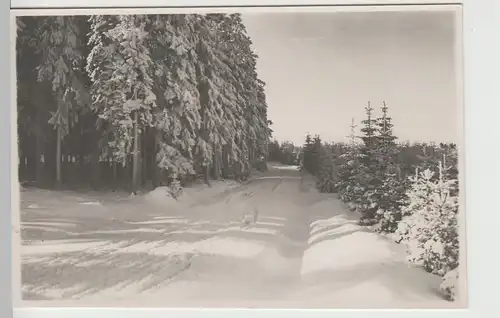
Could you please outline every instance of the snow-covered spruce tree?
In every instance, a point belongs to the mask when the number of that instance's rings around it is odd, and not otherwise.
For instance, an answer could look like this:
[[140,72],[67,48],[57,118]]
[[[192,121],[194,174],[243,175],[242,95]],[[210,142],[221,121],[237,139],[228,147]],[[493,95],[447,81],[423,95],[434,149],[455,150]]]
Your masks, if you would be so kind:
[[323,144],[320,136],[316,135],[313,139],[313,143],[311,151],[311,158],[310,165],[311,173],[316,176],[319,174],[320,164],[320,156],[323,146]]
[[60,186],[62,179],[61,163],[62,155],[62,141],[69,134],[70,128],[78,121],[78,116],[90,106],[89,94],[85,86],[84,69],[85,55],[85,34],[81,29],[83,16],[50,16],[48,17],[36,17],[37,27],[34,35],[32,44],[36,45],[40,59],[37,69],[38,73],[38,81],[47,81],[51,83],[56,103],[56,108],[50,111],[52,115],[49,121],[57,131],[55,160],[56,168],[56,186]]
[[283,158],[283,155],[282,155],[279,142],[276,140],[274,140],[270,142],[268,146],[268,156],[269,160],[278,162],[282,162]]
[[152,126],[152,110],[156,105],[156,97],[153,91],[153,65],[148,47],[146,27],[149,22],[147,16],[137,15],[124,15],[117,18],[102,16],[91,17],[92,33],[90,40],[91,50],[88,60],[88,70],[92,82],[93,102],[101,118],[109,124],[113,133],[113,140],[108,142],[115,160],[125,165],[130,154],[133,160],[132,190],[135,192],[139,186],[140,148],[140,136],[145,127]]
[[357,178],[359,172],[358,155],[358,145],[353,145],[348,147],[346,153],[342,154],[340,159],[339,172],[339,176],[340,180],[337,184],[337,186],[340,198],[343,202],[349,204],[351,210],[357,210],[356,203],[363,194],[363,188],[358,185]]
[[380,223],[379,224],[378,230],[385,233],[391,233],[395,232],[402,217],[401,210],[405,203],[407,189],[409,182],[401,178],[397,165],[391,165],[386,169],[383,183],[377,190],[377,219]]
[[267,112],[267,105],[264,87],[265,83],[257,77],[256,64],[257,55],[253,52],[252,43],[247,33],[240,14],[232,14],[230,17],[236,27],[235,37],[235,42],[239,43],[238,50],[241,54],[237,60],[238,65],[242,68],[246,80],[243,85],[245,100],[249,101],[245,106],[245,117],[248,123],[247,134],[247,140],[249,151],[249,157],[250,163],[254,163],[256,159],[265,154],[270,137],[270,133],[268,125]]
[[[458,165],[458,152],[457,145],[453,143],[447,143],[449,144],[441,143],[439,146],[442,155],[443,161],[443,166],[447,168],[444,173],[447,179],[454,179],[458,180],[459,176]],[[454,194],[458,194],[458,182],[455,188],[456,193],[452,192]]]
[[[102,89],[102,84],[108,83],[112,75],[111,60],[108,58],[111,52],[110,49],[113,45],[113,39],[107,36],[107,32],[115,27],[118,23],[118,16],[111,16],[95,15],[89,17],[90,29],[88,42],[89,52],[87,56],[86,70],[91,82],[90,91],[93,111],[99,115],[109,106],[107,101],[112,102],[115,92],[111,89]],[[116,128],[111,125],[110,122],[99,116],[96,125],[96,130],[102,134],[101,138],[98,142],[98,148],[99,152],[95,152],[93,161],[98,162],[100,158],[115,160],[114,150],[109,146],[118,139]]]
[[290,165],[294,165],[295,164],[296,156],[296,148],[294,144],[292,142],[288,141],[283,141],[280,145],[279,147],[280,155],[281,160],[279,161],[283,164]]
[[403,217],[395,234],[395,240],[405,245],[408,255],[408,261],[421,266],[428,272],[442,276],[458,267],[459,263],[459,246],[457,216],[458,212],[458,197],[451,193],[457,182],[457,179],[446,179],[443,166],[440,162],[438,169],[437,179],[434,179],[435,173],[428,169],[415,175],[411,180],[411,187],[407,194],[408,198],[406,206],[402,209]]
[[[250,146],[247,140],[255,138],[254,131],[250,128],[251,124],[247,115],[250,96],[246,95],[245,85],[251,75],[246,73],[241,64],[241,60],[245,58],[246,54],[238,50],[244,49],[239,29],[238,22],[230,15],[210,15],[217,25],[216,34],[217,39],[219,56],[225,67],[221,75],[233,89],[232,94],[226,94],[227,101],[224,105],[224,109],[231,113],[231,116],[227,118],[227,122],[232,129],[231,133],[233,141],[229,149],[235,156],[230,160],[233,173],[236,179],[244,178],[245,173],[249,171],[250,163]],[[235,102],[230,102],[230,100],[235,100]]]
[[178,199],[181,195],[183,191],[182,186],[178,178],[173,178],[169,185],[169,192],[170,196],[176,199]]
[[[426,169],[435,169],[441,161],[445,167],[447,167],[444,173],[447,179],[458,179],[458,154],[456,145],[452,143],[448,144],[441,143],[438,145],[432,143],[430,144],[426,144],[418,145],[421,150],[416,156],[417,160],[417,164],[420,170],[423,171]],[[458,184],[455,190],[458,191]],[[437,179],[437,175],[433,177]]]
[[157,98],[158,109],[154,114],[156,161],[157,166],[166,173],[167,183],[173,190],[179,184],[178,180],[195,173],[193,150],[196,144],[201,123],[200,108],[200,98],[196,70],[199,60],[195,51],[197,38],[194,33],[195,16],[189,15],[177,14],[173,15],[159,15],[151,16],[149,48],[152,56],[154,71],[154,88]]
[[357,197],[355,203],[362,214],[360,223],[370,225],[376,223],[376,212],[378,208],[377,188],[383,184],[383,171],[382,173],[379,166],[378,153],[379,145],[377,135],[377,121],[373,116],[373,109],[369,102],[366,109],[366,119],[362,121],[363,126],[360,131],[364,134],[361,138],[363,142],[359,150],[359,165],[358,172],[355,178],[355,182],[358,188],[358,193],[363,193],[362,197]]
[[50,82],[46,81],[42,82],[38,81],[38,72],[37,67],[41,59],[41,53],[38,45],[37,36],[39,21],[40,17],[23,16],[16,18],[17,26],[16,51],[17,101],[17,116],[19,148],[19,157],[25,156],[26,160],[24,163],[20,160],[20,168],[19,177],[22,178],[25,174],[29,174],[28,170],[29,162],[34,162],[32,176],[36,181],[36,185],[41,185],[44,180],[44,171],[45,165],[40,159],[44,153],[44,141],[53,129],[47,125],[47,113],[50,108],[49,104],[54,104],[46,101],[48,96],[52,95],[52,86]]
[[263,80],[257,79],[258,84],[257,87],[257,112],[259,119],[259,127],[257,135],[257,147],[256,151],[257,157],[262,157],[265,159],[267,158],[268,146],[273,132],[271,128],[272,122],[268,118],[268,106],[265,91],[265,84]]
[[239,109],[232,105],[230,109],[236,118],[241,118],[235,122],[231,121],[234,126],[236,134],[237,145],[239,149],[239,161],[237,170],[247,171],[255,160],[261,156],[265,155],[270,134],[267,117],[267,106],[264,91],[264,83],[258,78],[256,70],[256,56],[251,47],[252,43],[246,32],[240,14],[231,14],[227,15],[209,15],[216,23],[217,36],[222,54],[220,58],[231,71],[223,77],[233,82],[234,92],[239,102]]
[[302,153],[302,160],[301,167],[306,171],[310,173],[314,173],[312,171],[313,151],[314,143],[313,145],[313,140],[310,134],[307,134],[305,140]]
[[384,101],[382,109],[382,115],[377,120],[377,133],[378,145],[376,153],[376,157],[378,161],[378,170],[380,178],[382,178],[382,184],[374,190],[376,194],[374,197],[377,203],[377,214],[376,218],[380,221],[379,231],[390,233],[394,232],[397,228],[398,223],[401,219],[401,208],[406,197],[406,193],[408,182],[402,177],[399,165],[398,158],[399,151],[395,141],[397,137],[393,135],[392,130],[393,128],[392,119],[388,114],[388,107]]
[[328,193],[332,193],[336,192],[336,186],[338,179],[338,177],[335,165],[335,159],[332,147],[332,145],[323,144],[320,150],[319,155],[319,168],[316,185],[317,189],[321,192]]
[[378,159],[380,159],[379,167],[385,168],[396,163],[397,153],[396,143],[397,137],[393,135],[393,129],[392,118],[388,114],[388,107],[385,102],[383,102],[382,111],[382,115],[376,119],[377,131],[377,136],[376,134],[378,153]]
[[340,198],[343,202],[349,204],[349,209],[356,210],[355,203],[362,194],[361,190],[356,181],[356,177],[359,171],[359,148],[360,146],[357,141],[355,130],[357,126],[354,123],[354,118],[352,121],[350,128],[349,142],[344,152],[340,156],[338,161],[339,181],[336,186],[338,190]]
[[[195,150],[195,163],[198,171],[204,172],[205,182],[209,183],[210,171],[212,167],[212,175],[217,178],[219,174],[220,160],[227,165],[237,159],[241,152],[238,146],[235,126],[242,113],[234,85],[237,81],[230,71],[231,59],[224,60],[223,43],[219,38],[220,29],[219,24],[222,17],[218,15],[196,15],[195,24],[196,43],[195,50],[199,58],[196,68],[196,72],[200,102],[199,114],[201,119],[201,123],[197,135]],[[228,157],[220,158],[219,154],[224,146],[229,147]],[[224,171],[230,170],[226,166]]]
[[38,61],[38,57],[36,45],[34,45],[34,33],[37,28],[36,17],[16,17],[16,71],[17,93],[17,122],[18,144],[19,168],[19,181],[28,174],[28,159],[23,161],[22,157],[27,158],[40,157],[40,156],[28,154],[26,150],[34,147],[27,147],[30,137],[39,138],[40,134],[36,134],[37,127],[33,120],[38,109],[41,103],[33,103],[33,95],[34,88],[38,86],[36,68]]

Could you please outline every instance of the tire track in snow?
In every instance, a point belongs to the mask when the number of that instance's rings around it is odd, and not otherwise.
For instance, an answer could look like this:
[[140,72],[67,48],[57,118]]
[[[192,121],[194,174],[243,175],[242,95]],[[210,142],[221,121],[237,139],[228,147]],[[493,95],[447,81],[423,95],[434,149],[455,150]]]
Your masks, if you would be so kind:
[[283,178],[280,178],[278,182],[273,186],[272,191],[273,192],[282,184],[283,180]]
[[[301,191],[300,185],[301,179],[298,173],[291,171],[275,171],[262,178],[255,179],[208,198],[204,198],[186,208],[199,207],[203,210],[200,216],[206,215],[210,219],[211,210],[224,210],[222,214],[234,214],[233,208],[238,209],[240,204],[246,209],[256,208],[259,212],[259,219],[247,229],[234,229],[231,218],[220,220],[221,225],[212,222],[214,226],[229,229],[218,234],[195,235],[190,234],[187,245],[215,245],[185,263],[179,264],[179,268],[169,263],[170,259],[148,255],[152,247],[129,240],[118,242],[109,242],[104,246],[84,251],[84,254],[91,254],[94,261],[100,264],[88,266],[87,292],[98,297],[114,297],[113,290],[117,289],[117,293],[127,293],[126,298],[133,297],[134,291],[121,291],[114,285],[118,283],[122,288],[149,275],[153,282],[144,281],[145,286],[155,286],[160,285],[160,289],[166,288],[166,293],[173,292],[177,287],[173,282],[179,283],[186,282],[193,284],[193,291],[186,291],[186,300],[209,294],[213,291],[218,294],[217,298],[224,299],[238,297],[261,298],[263,291],[271,298],[283,298],[300,283],[300,269],[304,248],[304,236],[309,230],[304,204],[304,199],[312,194]],[[66,286],[77,281],[82,269],[68,267]],[[260,229],[267,228],[276,232],[265,233],[254,231],[253,227]],[[214,252],[213,261],[207,264],[208,252]],[[203,267],[203,277],[197,278],[199,267]],[[129,262],[135,269],[120,268]],[[266,226],[265,222],[274,223],[280,226]],[[169,243],[178,238],[166,238]],[[192,269],[192,260],[198,268]],[[256,250],[250,254],[243,250]],[[165,239],[165,234],[155,234]],[[185,254],[184,250],[179,250],[179,254]],[[108,294],[103,288],[111,289]],[[207,242],[210,237],[215,240]]]

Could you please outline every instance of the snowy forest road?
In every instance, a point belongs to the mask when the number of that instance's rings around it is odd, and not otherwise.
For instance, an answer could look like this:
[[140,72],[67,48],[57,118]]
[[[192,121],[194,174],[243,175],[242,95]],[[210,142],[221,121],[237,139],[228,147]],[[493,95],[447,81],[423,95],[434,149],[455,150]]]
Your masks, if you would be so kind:
[[[357,225],[354,217],[349,215],[334,195],[315,191],[312,179],[302,175],[295,167],[271,167],[269,172],[242,185],[206,188],[198,192],[186,190],[186,194],[177,201],[170,199],[159,189],[143,196],[128,198],[111,198],[105,195],[29,190],[22,195],[21,214],[23,244],[21,248],[23,304],[53,306],[57,303],[67,306],[83,306],[229,307],[348,308],[447,306],[435,289],[440,280],[402,263],[404,256],[393,243]],[[358,300],[364,294],[369,295],[361,304]]]

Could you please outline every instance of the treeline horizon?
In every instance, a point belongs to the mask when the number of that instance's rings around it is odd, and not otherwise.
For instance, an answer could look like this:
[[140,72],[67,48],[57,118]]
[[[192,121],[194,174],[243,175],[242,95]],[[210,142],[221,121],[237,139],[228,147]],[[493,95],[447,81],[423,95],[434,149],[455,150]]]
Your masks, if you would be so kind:
[[119,15],[18,17],[16,46],[19,179],[43,187],[80,186],[126,188],[134,192],[149,183],[153,186],[186,184],[197,179],[241,178],[248,174],[255,162],[267,155],[267,145],[272,132],[268,118],[264,83],[256,73],[256,55],[239,14],[168,14],[164,15]]
[[[297,144],[284,138],[283,142],[274,138],[269,143],[269,161],[275,161],[284,164],[295,165],[292,160],[283,159],[290,155],[294,149],[300,153],[304,148],[304,143]],[[434,153],[432,149],[435,148],[445,147],[458,148],[457,143],[453,142],[430,141],[426,142],[418,141],[395,141],[395,145],[401,148],[403,152],[407,152],[408,156],[414,155],[415,157],[418,155],[423,156],[430,152]],[[321,143],[338,150],[333,153],[339,155],[343,154],[342,150],[344,150],[352,144],[347,141],[324,141],[319,134],[306,134],[306,140],[308,135],[311,139],[318,138],[321,142]],[[355,136],[356,139],[361,139],[361,137]]]

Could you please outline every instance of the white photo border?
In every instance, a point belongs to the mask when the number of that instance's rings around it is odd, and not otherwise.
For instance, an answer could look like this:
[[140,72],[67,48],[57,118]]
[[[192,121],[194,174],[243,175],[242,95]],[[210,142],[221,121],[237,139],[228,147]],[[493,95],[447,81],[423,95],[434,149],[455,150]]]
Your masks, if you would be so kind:
[[[87,317],[91,315],[127,318],[144,316],[151,317],[162,317],[166,314],[176,317],[243,317],[268,316],[273,312],[284,317],[419,317],[427,315],[431,317],[494,317],[497,310],[494,295],[498,293],[494,287],[498,281],[498,257],[494,252],[497,248],[493,239],[489,240],[488,233],[495,234],[498,207],[494,205],[496,182],[500,177],[497,156],[499,152],[495,146],[500,138],[500,131],[494,122],[500,109],[499,76],[500,37],[498,33],[500,26],[494,15],[500,13],[499,1],[493,0],[443,1],[433,0],[438,4],[452,4],[463,3],[464,67],[464,100],[465,142],[467,149],[465,155],[467,233],[467,271],[468,277],[467,288],[469,309],[465,310],[277,310],[196,309],[84,308],[14,308],[14,317],[23,318],[68,317]],[[316,1],[267,0],[253,1],[248,0],[230,1],[175,0],[167,2],[169,6],[189,7],[194,6],[236,6],[247,5],[254,6],[273,5],[353,5],[430,4],[432,1],[402,0],[398,1],[372,0],[348,1],[344,0]],[[165,7],[165,0],[91,0],[86,2],[57,0],[11,0],[11,7],[15,8],[128,7]],[[2,232],[0,251],[6,254],[4,259],[11,259],[12,226],[11,209],[18,205],[11,201],[11,191],[17,191],[17,183],[10,182],[17,168],[9,156],[1,156],[2,201],[4,211],[0,224],[6,228]],[[5,89],[1,91],[4,100],[3,117],[10,118],[10,125],[2,125],[2,145],[12,153],[15,149],[16,124],[13,120],[15,107],[14,92]],[[12,271],[11,262],[3,262],[1,274],[0,317],[12,316],[12,286],[8,283],[14,275],[18,279],[19,274]],[[4,67],[13,74],[15,65],[10,46],[4,45]],[[11,25],[2,28],[3,43],[13,43],[12,32]],[[7,17],[3,21],[10,24],[11,20]],[[11,83],[10,87],[15,89],[15,80]]]

